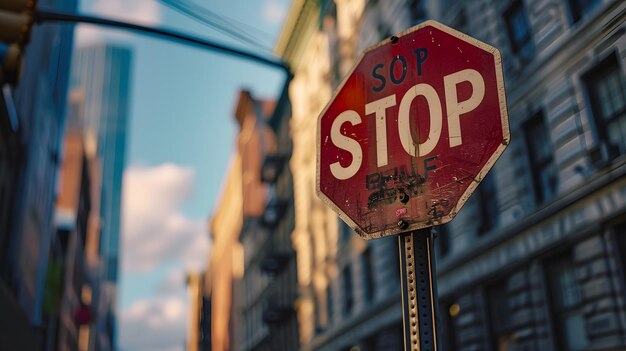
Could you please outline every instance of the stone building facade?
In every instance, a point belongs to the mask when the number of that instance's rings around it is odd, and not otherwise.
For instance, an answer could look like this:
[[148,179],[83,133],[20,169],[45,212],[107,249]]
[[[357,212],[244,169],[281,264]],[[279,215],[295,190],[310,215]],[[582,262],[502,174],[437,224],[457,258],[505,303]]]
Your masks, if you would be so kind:
[[511,129],[511,145],[454,221],[440,229],[438,273],[442,317],[447,320],[448,332],[445,341],[450,350],[613,350],[626,348],[624,263],[626,256],[624,246],[626,215],[625,180],[626,124],[626,24],[626,4],[619,1],[528,1],[449,1],[447,12],[441,12],[440,20],[499,48],[503,55]]
[[237,314],[234,307],[239,303],[239,295],[236,291],[241,282],[243,274],[243,249],[239,240],[243,219],[241,212],[243,202],[242,179],[242,168],[240,150],[237,150],[236,154],[232,159],[222,187],[223,191],[210,221],[209,228],[212,243],[202,291],[202,307],[203,311],[200,323],[200,332],[203,337],[200,350],[205,351],[211,350],[215,351],[236,350],[235,344],[237,340],[230,326],[237,325]]
[[626,3],[612,0],[519,0],[373,1],[357,0],[311,1],[295,1],[275,50],[291,65],[295,76],[291,87],[293,155],[290,164],[293,173],[295,193],[295,228],[292,239],[297,256],[299,298],[297,305],[301,350],[401,350],[401,317],[397,262],[397,243],[393,238],[366,242],[355,237],[315,196],[315,134],[318,116],[336,87],[363,49],[426,18],[435,19],[500,49],[503,57],[512,143],[452,223],[437,228],[438,282],[442,328],[440,335],[445,350],[617,350],[626,348],[626,196]]
[[292,68],[294,75],[290,90],[292,109],[291,133],[294,145],[290,165],[293,173],[295,200],[295,229],[292,237],[297,256],[298,290],[299,296],[296,308],[299,324],[300,350],[402,350],[402,322],[397,240],[390,238],[367,242],[358,237],[328,208],[315,196],[316,138],[317,118],[343,77],[347,73],[362,50],[386,36],[402,30],[424,18],[423,6],[415,2],[416,10],[412,11],[408,3],[401,1],[376,2],[339,0],[335,1],[295,1],[275,50]]

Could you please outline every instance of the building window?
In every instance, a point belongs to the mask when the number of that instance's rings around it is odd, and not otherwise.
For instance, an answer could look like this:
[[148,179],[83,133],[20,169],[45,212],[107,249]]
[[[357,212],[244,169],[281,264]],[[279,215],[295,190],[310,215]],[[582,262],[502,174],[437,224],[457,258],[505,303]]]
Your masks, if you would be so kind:
[[420,0],[409,0],[408,5],[412,20],[414,25],[416,25],[422,22],[427,18],[426,11],[424,7],[424,1]]
[[506,11],[504,14],[507,29],[513,52],[521,58],[525,62],[529,62],[534,55],[534,45],[532,39],[532,34],[530,25],[522,0],[517,0]]
[[469,25],[465,9],[461,9],[457,15],[454,18],[452,22],[452,28],[464,33],[468,33],[469,31]]
[[332,324],[334,312],[333,314],[333,307],[334,309],[333,302],[332,289],[330,285],[328,285],[326,289],[326,297],[327,317],[327,326],[333,325]]
[[556,341],[560,349],[567,350],[576,351],[585,349],[588,344],[588,340],[585,327],[585,321],[582,306],[581,307],[582,299],[581,288],[576,278],[574,265],[569,254],[567,254],[551,261],[547,262],[547,277],[550,295],[551,310],[552,310]]
[[403,335],[403,327],[402,322],[390,325],[384,329],[379,329],[371,333],[369,337],[365,339],[361,342],[360,349],[362,351],[398,350],[404,350],[403,344],[404,340]]
[[617,243],[618,250],[621,263],[623,279],[622,281],[623,287],[622,291],[626,292],[626,222],[623,222],[613,227],[614,236]]
[[202,306],[200,339],[201,347],[202,350],[209,350],[211,347],[211,299],[203,295],[202,300]]
[[612,54],[594,69],[585,75],[585,79],[590,98],[598,136],[608,149],[615,153],[626,154],[626,78],[619,66],[615,54]]
[[486,297],[488,305],[489,330],[490,334],[490,340],[493,350],[507,350],[511,349],[514,335],[511,326],[511,312],[509,309],[508,298],[506,284],[506,280],[505,280],[491,286],[486,289]]
[[492,171],[482,181],[478,187],[481,215],[481,223],[478,234],[481,235],[490,231],[497,225],[498,215],[498,203],[496,197],[496,191],[494,179]]
[[331,64],[330,78],[332,86],[335,87],[341,83],[342,74],[341,76],[341,60],[339,46],[340,42],[337,27],[337,16],[336,5],[334,1],[324,1],[326,8],[322,23],[322,31],[327,37],[329,48],[329,57]]
[[362,266],[363,283],[364,293],[364,297],[366,301],[370,301],[374,298],[375,294],[375,288],[374,279],[372,250],[370,246],[368,246],[361,256]]
[[377,32],[378,30],[380,40],[391,37],[394,34],[388,24],[386,23],[381,19],[378,24],[377,27]]
[[400,279],[400,258],[398,245],[397,241],[399,240],[394,236],[393,236],[382,239],[383,240],[387,240],[388,245],[390,245],[386,247],[392,246],[387,249],[390,254],[391,258],[391,269],[393,281],[392,283],[400,290],[400,285],[399,287]]
[[535,199],[538,204],[544,202],[554,196],[557,190],[558,181],[557,170],[553,158],[553,148],[548,131],[549,130],[542,113],[538,113],[527,121],[524,127],[526,136],[526,140],[529,152],[529,158],[533,175]]
[[352,274],[350,265],[346,265],[343,270],[342,274],[343,286],[343,303],[344,301],[343,310],[345,316],[349,315],[352,311],[353,306],[354,302],[353,297],[353,287]]
[[[360,344],[357,350],[362,351],[377,351],[381,349],[377,346],[377,341],[382,338],[381,337],[380,335],[376,334],[372,335],[370,335],[360,341],[359,344]],[[354,351],[354,349],[351,350]]]
[[341,243],[344,244],[348,243],[353,234],[352,228],[349,227],[344,221],[339,218],[338,217],[339,224],[339,228],[340,234],[339,232]]
[[319,296],[317,291],[314,291],[313,296],[314,300],[314,304],[315,326],[315,333],[316,335],[322,333],[327,325],[323,323],[323,317],[322,315],[323,311],[323,307],[320,302],[321,302],[320,296]]
[[568,0],[567,2],[569,7],[571,19],[572,23],[575,23],[593,11],[601,2],[600,0]]
[[448,225],[440,225],[436,227],[437,235],[435,242],[436,252],[438,256],[442,258],[447,256],[451,250],[451,241],[450,235],[451,235],[449,230]]
[[439,313],[441,320],[441,340],[443,344],[444,350],[458,350],[457,339],[458,331],[456,325],[456,319],[461,311],[461,309],[459,305],[455,303],[441,302],[439,306]]

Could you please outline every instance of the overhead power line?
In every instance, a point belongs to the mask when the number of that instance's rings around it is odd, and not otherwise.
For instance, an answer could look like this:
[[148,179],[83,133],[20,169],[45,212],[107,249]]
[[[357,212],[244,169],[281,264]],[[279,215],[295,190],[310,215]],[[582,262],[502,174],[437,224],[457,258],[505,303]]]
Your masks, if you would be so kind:
[[[290,83],[293,78],[293,74],[287,64],[282,60],[275,58],[271,58],[248,51],[236,48],[217,42],[204,39],[187,34],[167,29],[150,27],[119,21],[92,16],[72,13],[66,13],[52,10],[38,9],[35,13],[34,21],[38,23],[45,22],[58,22],[85,23],[105,26],[135,31],[146,34],[197,47],[214,51],[253,62],[279,69],[285,73],[284,82],[278,100],[288,100],[288,94]],[[277,108],[274,112],[274,117],[283,113],[284,105],[280,104],[281,108]]]
[[[183,0],[160,0],[161,3],[178,12],[217,31],[222,33],[242,42],[259,48],[267,52],[271,52],[271,48],[261,44],[259,38],[252,33],[265,33],[248,25],[220,15],[206,8],[192,2]],[[239,28],[245,26],[249,30],[243,31]]]
[[263,56],[253,52],[237,48],[221,43],[194,36],[174,30],[156,27],[151,27],[125,22],[93,16],[43,9],[37,9],[35,15],[35,22],[62,22],[85,23],[125,29],[131,30],[164,38],[169,40],[207,49],[280,69],[287,74],[287,78],[286,85],[291,79],[292,75],[291,71],[286,63],[280,59]]

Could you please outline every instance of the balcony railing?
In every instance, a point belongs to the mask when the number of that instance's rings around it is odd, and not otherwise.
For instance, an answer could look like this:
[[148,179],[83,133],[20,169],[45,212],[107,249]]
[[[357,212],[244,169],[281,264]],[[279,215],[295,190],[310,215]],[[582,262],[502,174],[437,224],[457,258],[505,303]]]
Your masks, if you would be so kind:
[[287,320],[294,312],[293,308],[282,305],[272,301],[270,301],[267,307],[263,310],[263,314],[262,316],[263,322],[269,325],[276,325],[281,323]]
[[261,169],[261,181],[268,183],[275,183],[283,169],[285,164],[287,160],[287,156],[280,154],[275,154],[271,155],[267,155],[264,160]]
[[275,228],[284,214],[287,208],[288,202],[287,200],[274,197],[273,196],[267,204],[263,214],[261,218],[261,224],[267,228],[271,229]]
[[269,274],[276,274],[280,272],[289,262],[292,256],[288,253],[274,252],[271,253],[262,260],[260,267],[262,272]]

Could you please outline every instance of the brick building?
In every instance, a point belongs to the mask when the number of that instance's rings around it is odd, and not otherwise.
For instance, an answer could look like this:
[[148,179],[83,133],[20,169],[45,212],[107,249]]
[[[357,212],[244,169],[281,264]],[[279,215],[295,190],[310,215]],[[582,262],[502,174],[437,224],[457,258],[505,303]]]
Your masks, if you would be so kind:
[[295,254],[291,242],[293,227],[293,188],[291,172],[287,165],[291,152],[289,124],[291,114],[286,90],[277,101],[256,99],[249,91],[240,91],[234,115],[240,129],[237,141],[237,152],[227,178],[225,191],[211,223],[211,230],[214,243],[207,275],[207,297],[211,305],[211,343],[214,350],[294,350],[298,348],[297,319],[293,309],[297,302]]

